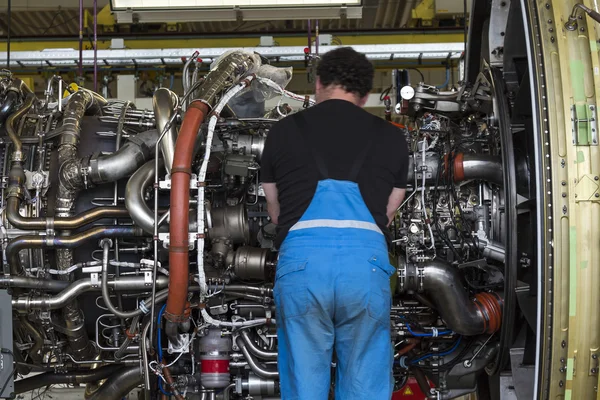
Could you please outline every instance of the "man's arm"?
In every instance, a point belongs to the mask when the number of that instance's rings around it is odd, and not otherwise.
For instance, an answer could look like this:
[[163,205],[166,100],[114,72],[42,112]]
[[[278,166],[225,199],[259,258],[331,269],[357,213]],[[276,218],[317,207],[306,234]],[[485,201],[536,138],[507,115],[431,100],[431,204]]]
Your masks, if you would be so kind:
[[262,183],[262,187],[264,191],[267,202],[267,210],[270,217],[273,223],[277,225],[278,223],[278,219],[280,212],[280,207],[278,199],[278,191],[275,183]]
[[401,204],[405,196],[406,188],[394,188],[388,199],[387,209],[388,225],[393,221],[395,215],[397,210]]

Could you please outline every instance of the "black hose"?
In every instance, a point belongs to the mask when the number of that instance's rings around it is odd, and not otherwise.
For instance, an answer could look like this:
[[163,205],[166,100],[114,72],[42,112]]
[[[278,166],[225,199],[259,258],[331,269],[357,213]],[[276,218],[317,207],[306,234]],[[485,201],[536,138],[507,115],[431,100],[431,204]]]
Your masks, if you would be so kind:
[[[37,375],[33,377],[19,380],[15,382],[15,394],[19,394],[49,385],[58,384],[75,384],[88,383],[102,380],[114,376],[120,376],[124,374],[125,370],[122,365],[110,365],[91,370],[72,372],[66,374],[62,374],[53,372],[49,372]],[[139,368],[135,368],[139,371]]]
[[142,383],[143,379],[140,368],[139,366],[135,367],[124,368],[116,374],[112,374],[98,390],[86,400],[120,400],[135,388]]

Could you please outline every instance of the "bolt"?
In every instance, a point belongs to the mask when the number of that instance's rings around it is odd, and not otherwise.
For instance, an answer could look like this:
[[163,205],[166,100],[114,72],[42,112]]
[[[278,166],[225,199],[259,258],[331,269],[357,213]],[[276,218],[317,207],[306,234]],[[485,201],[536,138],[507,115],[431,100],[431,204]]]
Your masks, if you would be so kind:
[[596,374],[597,373],[597,369],[596,368],[592,368],[591,371],[592,374]]
[[560,362],[564,364],[566,360],[564,359],[566,358],[562,358],[561,357]]
[[561,387],[561,389],[564,385],[563,381],[561,381],[563,380],[559,381],[559,387]]
[[585,32],[585,28],[583,27],[581,27],[580,30],[581,32]]
[[566,347],[566,342],[563,340],[561,343],[561,347],[564,348]]
[[555,38],[553,37],[550,38],[552,44],[553,43],[555,42]]
[[566,186],[566,181],[562,181],[561,184],[562,186]]
[[600,197],[600,193],[596,193],[595,196],[596,198]]
[[548,3],[545,4],[546,9],[550,9],[550,4]]
[[552,28],[549,28],[549,32],[552,33],[554,32],[554,28],[550,27]]
[[567,194],[563,192],[562,195],[563,198],[566,198],[567,196]]
[[592,354],[592,359],[597,359],[598,358],[597,354]]
[[596,181],[598,181],[600,178],[599,176],[595,176],[594,179]]
[[548,23],[552,23],[553,22],[552,19],[548,19]]

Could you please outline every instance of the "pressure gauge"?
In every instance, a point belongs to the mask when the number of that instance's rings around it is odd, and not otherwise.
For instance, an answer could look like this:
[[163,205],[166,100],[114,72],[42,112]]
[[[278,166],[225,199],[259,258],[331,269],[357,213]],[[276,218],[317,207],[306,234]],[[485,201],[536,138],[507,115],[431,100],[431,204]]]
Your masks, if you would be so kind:
[[402,99],[409,101],[410,100],[415,96],[415,91],[413,87],[411,86],[404,86],[401,90],[400,92]]

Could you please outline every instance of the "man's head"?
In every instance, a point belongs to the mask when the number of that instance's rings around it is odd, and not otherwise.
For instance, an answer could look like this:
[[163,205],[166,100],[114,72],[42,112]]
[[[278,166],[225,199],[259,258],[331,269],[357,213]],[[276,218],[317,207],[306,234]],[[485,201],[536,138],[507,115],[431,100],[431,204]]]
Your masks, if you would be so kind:
[[373,66],[364,54],[359,53],[349,47],[343,47],[325,53],[321,59],[317,67],[316,98],[317,102],[321,102],[329,99],[341,99],[350,101],[355,104],[362,107],[366,102],[373,85],[374,71]]

